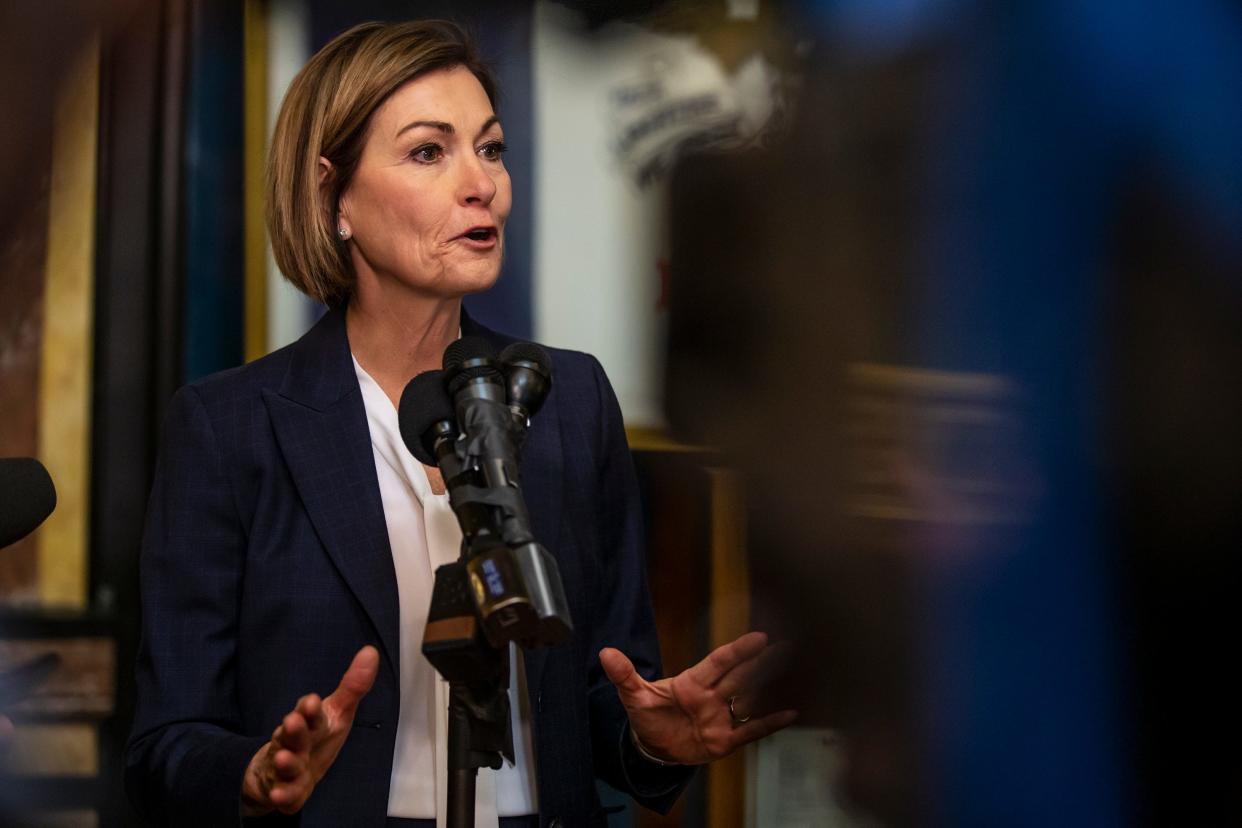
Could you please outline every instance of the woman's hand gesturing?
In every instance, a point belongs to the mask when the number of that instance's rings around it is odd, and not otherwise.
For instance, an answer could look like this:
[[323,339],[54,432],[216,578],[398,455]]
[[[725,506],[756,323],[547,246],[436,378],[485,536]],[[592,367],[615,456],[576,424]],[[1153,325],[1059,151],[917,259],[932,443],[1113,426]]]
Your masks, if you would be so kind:
[[768,646],[766,634],[752,632],[714,650],[707,658],[676,676],[649,683],[638,674],[630,660],[618,650],[608,647],[600,652],[600,661],[608,678],[616,687],[634,733],[646,751],[661,759],[682,764],[702,764],[723,757],[743,745],[761,738],[794,722],[796,711],[786,710],[751,719],[747,703],[763,676],[781,656],[780,648]]
[[303,696],[272,734],[272,738],[252,757],[244,777],[242,791],[242,816],[258,816],[274,810],[289,814],[299,811],[333,762],[350,731],[358,704],[371,688],[378,672],[379,654],[373,646],[364,646],[355,656],[335,691],[323,700],[315,693]]

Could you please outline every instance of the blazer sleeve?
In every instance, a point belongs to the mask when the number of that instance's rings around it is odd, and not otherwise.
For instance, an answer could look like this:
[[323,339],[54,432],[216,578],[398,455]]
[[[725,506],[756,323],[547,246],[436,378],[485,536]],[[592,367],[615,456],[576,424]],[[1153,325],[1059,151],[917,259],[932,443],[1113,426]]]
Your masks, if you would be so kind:
[[247,541],[216,434],[198,391],[192,386],[181,389],[171,403],[147,514],[141,558],[142,633],[136,670],[137,696],[134,726],[126,747],[125,782],[128,795],[145,816],[160,824],[228,825],[240,823],[240,795],[244,769],[266,738],[241,736],[235,674],[239,597]]
[[600,420],[598,521],[602,540],[601,561],[603,572],[588,654],[588,680],[595,774],[616,789],[629,792],[640,804],[663,813],[671,807],[693,774],[693,767],[656,765],[642,758],[632,745],[627,717],[616,690],[603,671],[596,654],[605,646],[614,646],[626,653],[642,676],[652,681],[661,675],[659,646],[647,582],[642,509],[632,457],[627,443],[619,404],[601,365],[592,356],[591,361],[599,399]]

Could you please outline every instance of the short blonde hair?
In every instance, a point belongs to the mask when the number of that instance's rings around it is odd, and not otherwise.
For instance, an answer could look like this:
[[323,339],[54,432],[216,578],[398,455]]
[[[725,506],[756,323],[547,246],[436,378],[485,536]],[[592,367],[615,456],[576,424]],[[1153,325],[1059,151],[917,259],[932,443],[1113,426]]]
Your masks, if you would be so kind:
[[[353,292],[354,274],[346,244],[336,234],[339,200],[354,176],[367,136],[371,116],[402,84],[433,70],[462,66],[475,74],[495,108],[497,87],[490,71],[479,59],[471,38],[455,23],[439,20],[360,24],[339,35],[316,53],[292,81],[283,101],[272,138],[266,175],[267,223],[276,263],[289,281],[302,292],[332,308],[342,305]],[[334,167],[325,198],[319,183],[319,159],[322,155]]]

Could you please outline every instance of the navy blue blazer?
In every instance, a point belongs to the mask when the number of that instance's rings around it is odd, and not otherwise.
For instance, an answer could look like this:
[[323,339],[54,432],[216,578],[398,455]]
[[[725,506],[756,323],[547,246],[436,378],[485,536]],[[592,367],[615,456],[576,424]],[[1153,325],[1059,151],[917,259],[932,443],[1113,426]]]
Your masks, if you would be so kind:
[[[398,593],[365,412],[349,348],[343,311],[331,311],[299,341],[262,359],[182,388],[171,402],[149,506],[141,559],[142,637],[137,668],[137,709],[126,755],[126,787],[138,808],[158,824],[237,824],[243,773],[249,761],[301,695],[330,693],[359,647],[374,644],[382,655],[377,682],[359,707],[353,729],[337,759],[297,817],[272,814],[264,821],[299,822],[305,826],[384,826],[399,704]],[[689,777],[687,769],[654,767],[634,755],[622,706],[597,661],[603,646],[617,646],[650,678],[660,674],[659,654],[646,582],[639,497],[618,404],[599,362],[585,354],[552,348],[554,387],[530,429],[523,454],[522,483],[534,531],[558,561],[576,631],[569,644],[526,653],[542,824],[605,825],[594,783],[596,775],[656,810],[667,810]],[[476,324],[463,311],[462,332],[489,338],[498,350],[513,340]]]

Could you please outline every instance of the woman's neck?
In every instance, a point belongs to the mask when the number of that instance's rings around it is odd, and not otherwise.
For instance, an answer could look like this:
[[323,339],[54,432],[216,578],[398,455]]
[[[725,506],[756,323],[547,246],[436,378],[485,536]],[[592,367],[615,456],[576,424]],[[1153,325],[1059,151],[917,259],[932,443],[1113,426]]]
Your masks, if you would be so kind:
[[362,367],[380,386],[395,406],[399,405],[400,396],[409,380],[421,372],[441,368],[444,349],[458,337],[461,317],[461,298],[435,299],[407,294],[399,297],[389,295],[375,296],[364,290],[358,290],[347,307],[346,321],[349,344],[354,357]]

